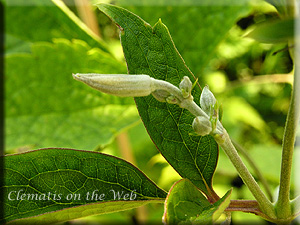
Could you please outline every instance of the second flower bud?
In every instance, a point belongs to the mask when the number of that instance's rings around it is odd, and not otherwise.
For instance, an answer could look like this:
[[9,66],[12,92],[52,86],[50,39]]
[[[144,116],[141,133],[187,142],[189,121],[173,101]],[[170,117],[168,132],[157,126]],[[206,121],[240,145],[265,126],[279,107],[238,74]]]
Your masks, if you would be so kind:
[[195,118],[192,124],[193,130],[194,128],[195,133],[201,136],[204,136],[210,134],[212,130],[212,125],[210,121],[206,118],[202,116],[199,116]]

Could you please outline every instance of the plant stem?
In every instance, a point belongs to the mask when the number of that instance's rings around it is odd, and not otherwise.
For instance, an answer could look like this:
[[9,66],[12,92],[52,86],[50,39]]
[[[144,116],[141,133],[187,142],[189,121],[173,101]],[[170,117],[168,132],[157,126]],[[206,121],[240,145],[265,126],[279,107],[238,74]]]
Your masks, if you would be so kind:
[[261,210],[271,218],[276,218],[274,207],[270,201],[265,195],[262,191],[253,177],[245,165],[242,161],[235,148],[231,141],[229,136],[226,130],[224,128],[222,136],[215,136],[216,141],[222,148],[231,161],[234,166],[238,172],[240,176],[255,198],[257,201],[259,205]]
[[296,15],[296,7],[295,7],[297,3],[296,2],[295,0],[288,0],[286,1],[287,13],[287,17],[295,17]]
[[236,148],[245,158],[253,169],[258,178],[261,182],[264,187],[267,194],[270,200],[271,198],[272,200],[272,194],[269,186],[267,181],[255,163],[249,155],[248,153],[243,147],[233,140],[232,141],[233,143]]
[[258,215],[266,219],[267,220],[272,221],[272,219],[270,218],[260,210],[258,203],[256,200],[231,200],[230,204],[226,210],[225,211],[231,212],[236,211],[250,213],[254,213],[252,214]]
[[293,90],[289,109],[286,122],[284,135],[283,142],[282,154],[281,173],[280,180],[279,193],[278,200],[276,205],[278,209],[277,213],[279,218],[285,218],[291,215],[290,201],[290,185],[292,166],[293,154],[294,146],[296,135],[297,127],[299,120],[299,115],[300,110],[299,97],[300,85],[299,74],[298,74],[300,70],[296,66],[295,72]]
[[[257,201],[262,211],[266,214],[271,218],[276,218],[274,207],[270,201],[265,195],[262,191],[253,177],[245,165],[242,161],[235,148],[231,141],[231,140],[227,132],[220,122],[218,121],[216,130],[222,135],[213,135],[215,140],[222,148],[225,152],[237,170],[240,176],[251,192]],[[181,107],[186,109],[190,111],[193,115],[198,116],[203,116],[204,112],[195,102],[191,100],[187,100],[182,103]]]
[[[300,23],[298,19],[295,19],[295,36],[291,44],[295,43],[295,49],[290,49],[290,55],[294,62],[294,77],[293,88],[290,105],[287,117],[283,139],[282,156],[281,170],[279,192],[278,200],[276,204],[277,208],[277,213],[279,218],[285,218],[291,214],[290,197],[290,184],[292,165],[294,145],[296,136],[297,126],[299,122],[300,108],[299,100],[300,82],[300,67],[298,61],[300,57],[299,46],[299,37],[298,39]],[[288,0],[288,12],[290,17],[297,18],[299,8],[297,3],[293,0]]]

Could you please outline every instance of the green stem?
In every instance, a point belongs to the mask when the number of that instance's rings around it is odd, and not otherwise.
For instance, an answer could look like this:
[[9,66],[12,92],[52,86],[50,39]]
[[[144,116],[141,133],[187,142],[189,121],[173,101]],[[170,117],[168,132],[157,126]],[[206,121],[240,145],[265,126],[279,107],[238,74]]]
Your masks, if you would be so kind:
[[216,141],[222,148],[231,161],[234,166],[238,172],[240,176],[255,198],[257,201],[259,205],[261,210],[271,218],[276,218],[274,207],[270,201],[265,195],[262,191],[257,183],[245,165],[242,161],[235,148],[231,141],[229,136],[226,130],[224,128],[223,135],[219,136],[214,136]]
[[287,10],[287,17],[293,17],[297,16],[295,14],[295,8],[296,10],[295,6],[296,4],[295,0],[287,0],[286,2],[287,6],[286,4]]
[[[270,201],[265,195],[262,191],[253,177],[245,165],[242,161],[235,148],[231,141],[231,140],[227,132],[218,120],[216,129],[217,133],[213,135],[215,140],[222,148],[225,152],[237,170],[240,176],[251,192],[257,201],[262,211],[271,218],[276,218],[274,207]],[[209,117],[203,111],[195,102],[190,99],[188,99],[180,104],[181,107],[186,109],[190,111],[194,116],[202,116]]]
[[272,200],[272,195],[271,190],[269,186],[267,181],[255,163],[249,155],[248,153],[243,147],[233,140],[232,141],[233,143],[236,148],[245,158],[253,169],[258,178],[261,182],[264,187],[267,194],[270,200],[271,198]]
[[298,71],[300,70],[296,68],[295,71],[293,90],[289,109],[286,122],[283,141],[282,154],[281,172],[280,179],[279,193],[278,200],[276,205],[278,210],[277,212],[278,218],[286,218],[291,215],[290,198],[290,184],[292,168],[293,153],[295,140],[296,136],[297,127],[299,119],[299,111],[300,113],[299,106],[300,108],[299,99],[300,83]]

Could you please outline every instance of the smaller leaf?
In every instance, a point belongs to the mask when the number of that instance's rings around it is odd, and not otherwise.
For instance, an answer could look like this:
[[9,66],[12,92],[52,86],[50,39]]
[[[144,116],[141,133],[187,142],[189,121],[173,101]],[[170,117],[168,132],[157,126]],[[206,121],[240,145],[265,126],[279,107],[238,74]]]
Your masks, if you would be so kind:
[[228,206],[230,202],[231,190],[229,190],[223,197],[212,205],[204,196],[190,181],[186,179],[182,179],[174,184],[171,188],[165,202],[165,210],[163,220],[168,224],[211,224],[217,220]]
[[300,195],[298,196],[294,199],[291,201],[291,205],[293,213],[293,217],[295,218],[299,216],[300,216]]
[[223,197],[213,204],[210,208],[203,211],[200,215],[195,218],[193,218],[189,221],[192,221],[193,224],[211,224],[215,222],[221,215],[229,205],[230,203],[230,201],[232,189],[230,189]]
[[282,20],[278,20],[259,24],[249,33],[245,36],[254,39],[257,41],[265,43],[275,43],[286,42],[289,40],[293,39],[294,35],[294,26],[295,22],[293,18],[289,18],[291,19]]
[[186,221],[190,218],[198,214],[206,208],[204,207],[210,207],[210,203],[208,201],[204,196],[190,181],[186,179],[182,179],[174,184],[171,188],[165,202],[165,210],[164,214],[163,219],[167,224],[176,224],[182,221]]

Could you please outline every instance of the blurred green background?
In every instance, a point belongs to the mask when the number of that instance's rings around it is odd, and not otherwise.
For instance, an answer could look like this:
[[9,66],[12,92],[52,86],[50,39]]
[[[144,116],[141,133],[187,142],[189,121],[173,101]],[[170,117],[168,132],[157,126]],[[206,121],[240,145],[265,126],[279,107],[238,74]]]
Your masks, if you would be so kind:
[[[275,196],[279,180],[281,149],[282,139],[291,90],[293,64],[286,43],[274,44],[262,44],[244,36],[258,23],[279,17],[275,8],[264,1],[202,1],[170,1],[164,0],[150,1],[144,0],[138,1],[99,1],[101,2],[117,4],[137,14],[152,26],[161,18],[163,23],[167,26],[178,50],[202,87],[207,84],[223,107],[223,123],[231,137],[245,148],[257,165],[270,185],[270,195]],[[18,73],[19,78],[26,77],[32,67],[25,64],[24,60],[32,56],[34,60],[40,57],[41,61],[32,66],[42,66],[41,71],[52,71],[53,85],[58,88],[60,76],[70,76],[71,72],[126,73],[126,66],[119,38],[119,30],[107,17],[94,6],[99,0],[67,0],[63,2],[69,8],[57,7],[60,1],[28,1],[15,0],[6,2],[6,76]],[[14,130],[21,130],[28,118],[21,120],[26,115],[31,115],[31,121],[35,121],[35,116],[49,112],[32,109],[40,107],[42,102],[51,97],[51,88],[47,89],[46,95],[41,98],[38,94],[25,96],[33,89],[40,86],[39,82],[34,85],[29,80],[19,85],[28,87],[17,102],[15,96],[16,78],[6,83],[7,99],[6,107],[8,120],[7,125],[7,154],[25,151],[42,147],[68,147],[99,151],[121,157],[132,162],[163,189],[168,190],[180,177],[167,163],[159,153],[149,137],[135,109],[133,100],[110,97],[94,92],[87,88],[86,93],[92,92],[89,100],[85,100],[85,107],[109,104],[120,107],[115,117],[109,117],[100,133],[96,122],[106,121],[105,116],[117,111],[112,107],[109,112],[93,115],[93,120],[88,119],[83,115],[74,119],[70,123],[84,124],[86,119],[93,126],[82,140],[79,132],[84,132],[85,126],[81,126],[76,131],[76,142],[73,133],[69,134],[64,130],[57,134],[50,129],[41,137],[37,132],[26,129],[16,134]],[[163,213],[163,205],[149,205],[135,210],[85,218],[64,224],[81,224],[120,223],[127,224],[160,223]],[[253,198],[242,182],[232,166],[220,148],[219,162],[214,178],[214,186],[220,197],[233,185],[234,198]],[[248,222],[267,223],[252,215],[243,213],[232,213],[233,224]],[[81,105],[76,106],[71,102],[72,106],[64,108],[60,106],[54,111],[66,113],[61,121],[67,120],[69,110],[79,110]],[[83,87],[70,78],[64,85],[74,89]],[[32,141],[17,141],[30,133],[37,138]],[[48,55],[46,46],[56,49],[58,54]],[[84,26],[79,27],[75,15],[85,23],[89,29]],[[73,50],[60,55],[60,50],[69,48]],[[110,124],[115,124],[110,133],[105,136],[106,129],[111,129]],[[59,104],[52,100],[54,109]],[[37,105],[29,106],[32,99]],[[47,124],[48,117],[41,122]],[[64,96],[69,100],[72,95]],[[82,42],[73,42],[77,38]],[[127,115],[121,114],[126,109]],[[65,134],[64,138],[58,138]]]

